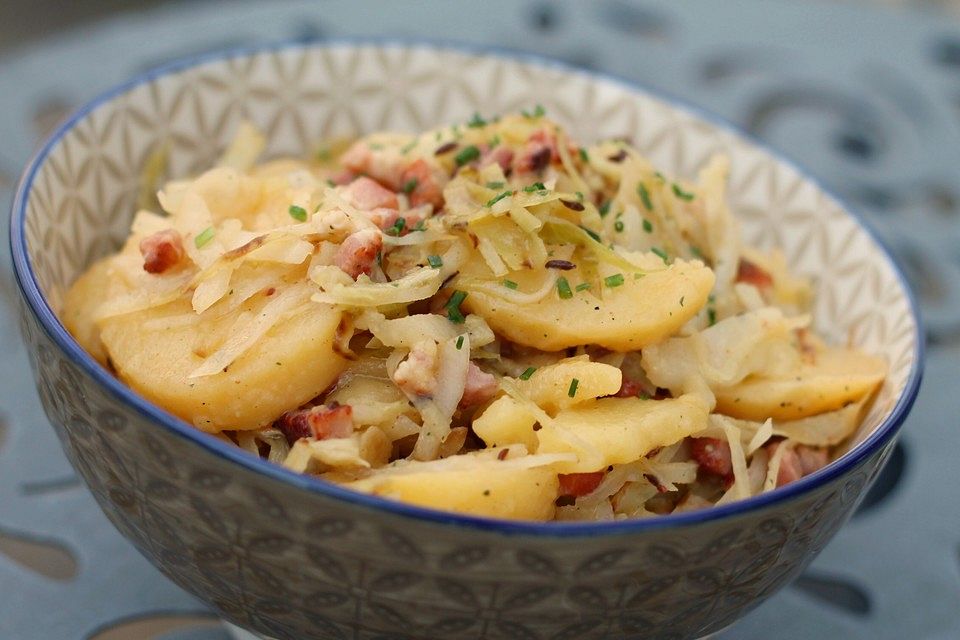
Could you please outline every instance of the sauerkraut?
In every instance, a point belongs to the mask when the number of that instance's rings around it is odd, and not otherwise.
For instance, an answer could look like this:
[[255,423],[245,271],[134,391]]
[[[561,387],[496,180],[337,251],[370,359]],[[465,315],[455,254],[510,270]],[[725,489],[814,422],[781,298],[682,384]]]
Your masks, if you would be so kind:
[[724,193],[729,163],[722,156],[709,161],[695,181],[664,175],[625,140],[603,140],[581,147],[539,108],[524,113],[471,120],[420,134],[375,133],[316,157],[260,160],[266,140],[246,124],[215,167],[196,177],[168,182],[157,195],[162,210],[137,212],[126,246],[93,266],[70,290],[62,313],[68,327],[89,352],[141,394],[192,424],[278,464],[362,491],[429,507],[494,517],[545,520],[604,520],[647,517],[721,504],[774,489],[827,465],[831,450],[853,433],[887,370],[882,359],[827,345],[817,337],[806,311],[813,295],[809,282],[790,273],[782,256],[744,246]]

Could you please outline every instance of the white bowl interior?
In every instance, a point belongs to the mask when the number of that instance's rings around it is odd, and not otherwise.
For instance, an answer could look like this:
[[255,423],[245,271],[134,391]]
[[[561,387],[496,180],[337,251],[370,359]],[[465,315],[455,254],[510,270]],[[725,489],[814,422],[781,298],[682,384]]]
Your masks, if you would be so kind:
[[890,374],[852,444],[862,442],[888,415],[907,383],[916,354],[917,328],[903,283],[882,248],[837,202],[791,166],[718,125],[620,82],[552,64],[420,45],[320,45],[263,52],[214,61],[138,84],[88,112],[51,150],[37,175],[28,199],[26,230],[28,249],[39,285],[55,311],[59,309],[65,289],[93,259],[115,249],[127,235],[146,161],[161,148],[167,154],[170,177],[186,177],[211,165],[244,118],[268,133],[268,155],[307,154],[323,139],[387,129],[417,131],[445,123],[467,120],[475,111],[488,115],[530,108],[539,102],[582,142],[627,135],[663,172],[691,178],[713,153],[726,153],[731,159],[730,204],[742,222],[744,241],[763,249],[781,247],[795,272],[812,277],[817,285],[813,316],[815,328],[834,344],[848,344],[887,358]]

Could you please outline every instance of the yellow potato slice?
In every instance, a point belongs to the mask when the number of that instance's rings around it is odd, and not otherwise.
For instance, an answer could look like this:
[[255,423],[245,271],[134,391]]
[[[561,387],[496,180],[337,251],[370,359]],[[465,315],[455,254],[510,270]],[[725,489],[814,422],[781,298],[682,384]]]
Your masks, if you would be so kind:
[[377,473],[370,478],[344,483],[347,487],[364,492],[430,508],[480,516],[545,521],[553,518],[558,490],[557,472],[551,465],[528,468],[510,465],[520,460],[500,461],[484,451],[439,461],[410,464],[405,473]]
[[66,294],[60,318],[66,328],[87,352],[105,367],[107,366],[107,354],[100,337],[100,330],[95,321],[97,311],[111,289],[110,267],[112,259],[104,258],[92,265],[73,285]]
[[[225,429],[254,429],[268,424],[286,411],[294,409],[317,396],[337,378],[347,362],[334,352],[333,341],[342,314],[324,305],[307,305],[304,311],[279,322],[223,372],[198,378],[189,377],[225,339],[237,317],[237,312],[191,324],[181,323],[194,314],[188,295],[166,305],[106,319],[100,322],[102,340],[120,378],[144,397],[205,431],[215,432]],[[241,308],[255,314],[265,296],[255,296],[258,300]]]
[[532,429],[537,420],[518,402],[508,396],[502,396],[493,402],[480,416],[475,418],[472,424],[473,431],[485,442],[488,447],[502,447],[519,443],[525,445],[529,451],[536,451],[538,442],[536,434]]
[[674,399],[658,400],[645,400],[638,398],[603,398],[560,412],[551,424],[543,426],[537,434],[539,438],[538,454],[573,452],[579,457],[577,462],[556,464],[556,468],[564,473],[597,471],[610,465],[634,462],[655,448],[672,444],[691,434],[703,430],[707,425],[708,406],[696,395],[684,395]]
[[[604,286],[600,298],[591,291],[574,291],[570,299],[560,299],[555,291],[533,304],[520,304],[478,289],[465,280],[457,286],[470,293],[462,305],[465,310],[482,316],[494,331],[514,342],[546,351],[554,351],[573,346],[593,344],[617,351],[635,351],[670,336],[699,311],[706,301],[714,282],[713,271],[698,263],[689,263],[678,260],[668,268],[647,273],[644,277],[637,278],[631,273],[623,273],[623,284],[612,288]],[[511,273],[507,277],[519,283],[522,291],[535,290],[543,279],[542,272],[528,270]],[[575,271],[568,271],[565,276],[574,289],[579,282]]]
[[886,375],[887,365],[882,359],[849,349],[829,348],[817,353],[815,363],[804,362],[795,369],[776,377],[749,376],[738,384],[729,387],[714,389],[717,401],[716,411],[737,418],[761,421],[771,418],[775,420],[793,420],[840,409],[867,396],[880,384]]
[[[538,368],[528,380],[517,380],[516,384],[523,394],[549,413],[603,396],[613,395],[620,390],[622,379],[622,373],[618,368],[600,362],[591,362],[587,355],[573,358],[568,358],[554,364]],[[573,379],[577,379],[577,386],[573,397],[569,392]]]

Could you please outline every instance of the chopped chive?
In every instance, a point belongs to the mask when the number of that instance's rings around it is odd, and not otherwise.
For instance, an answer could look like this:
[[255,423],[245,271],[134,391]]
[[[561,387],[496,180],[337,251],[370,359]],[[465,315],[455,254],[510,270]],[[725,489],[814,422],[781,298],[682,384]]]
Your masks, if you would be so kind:
[[524,381],[529,380],[536,370],[536,367],[531,366],[526,369],[521,375],[520,373],[519,379]]
[[382,267],[382,251],[378,251],[376,255],[376,262],[378,266]]
[[579,154],[580,158],[584,163],[588,163],[589,161],[589,157],[588,153],[585,148],[581,147],[579,149]]
[[486,188],[495,190],[497,189],[501,189],[504,187],[505,183],[501,181],[486,182]]
[[574,288],[578,292],[591,289],[591,283],[587,282],[584,282],[579,284]]
[[329,148],[323,147],[317,151],[316,156],[317,160],[321,162],[326,162],[331,160],[331,153]]
[[491,207],[498,202],[503,199],[513,194],[513,192],[508,190],[503,192],[492,198],[486,203],[486,207]]
[[700,247],[692,246],[691,245],[690,250],[692,255],[697,258],[703,260],[704,256],[702,252],[699,248]]
[[466,123],[469,128],[479,128],[483,127],[487,125],[487,121],[482,118],[478,112],[475,112],[471,120]]
[[467,292],[459,290],[455,290],[445,306],[447,310],[447,316],[450,321],[456,324],[461,324],[465,322],[465,318],[460,309],[460,305],[467,296]]
[[609,212],[611,203],[608,199],[600,205],[599,209],[599,213],[601,217],[605,217]]
[[429,255],[427,258],[428,263],[432,268],[437,269],[441,268],[443,264],[443,261],[440,255]]
[[579,382],[578,378],[573,378],[568,389],[568,396],[572,398],[576,395]]
[[523,116],[529,119],[533,119],[538,118],[544,116],[546,112],[543,106],[537,103],[532,113],[525,110],[521,112]]
[[291,217],[301,222],[306,221],[308,215],[306,210],[302,207],[295,205],[289,205],[288,212]]
[[653,211],[653,207],[649,192],[643,183],[638,183],[637,191],[645,208],[649,211]]
[[524,192],[530,193],[546,189],[542,182],[537,182],[523,188]]
[[660,248],[656,247],[652,247],[650,251],[657,255],[666,263],[668,262],[668,254]]
[[685,191],[677,184],[673,182],[672,187],[673,193],[679,198],[685,201],[690,201],[694,198],[694,194]]
[[399,236],[402,232],[406,225],[406,221],[404,217],[399,217],[391,227],[386,230],[387,235]]
[[617,220],[614,225],[614,228],[617,233],[622,232],[624,229],[624,224],[621,220]]
[[464,342],[464,336],[460,335],[457,340],[456,343],[456,349],[460,351],[462,347]]
[[418,182],[417,178],[412,178],[404,183],[402,187],[403,192],[408,195],[412,193],[418,186]]
[[608,288],[612,288],[620,286],[624,284],[624,278],[623,274],[620,273],[605,277],[604,282]]
[[417,222],[417,224],[410,230],[413,231],[424,231],[426,227],[425,226],[425,221],[426,220],[422,219]]
[[585,227],[579,227],[584,231],[594,240],[598,242],[601,242],[600,236],[595,232]]
[[474,145],[466,147],[456,154],[455,161],[458,166],[462,166],[479,158],[480,154],[479,148]]
[[196,236],[194,241],[196,248],[200,249],[210,242],[213,238],[215,234],[215,229],[211,226],[203,230],[200,234]]
[[584,198],[584,196],[582,192],[578,191],[575,192],[576,197],[579,202],[583,202]]
[[562,276],[557,279],[557,286],[558,294],[561,299],[568,299],[573,297],[573,293],[569,284],[569,283],[565,277]]
[[648,233],[652,233],[653,229],[653,225],[649,220],[645,219],[644,218],[642,225],[644,231]]
[[655,176],[660,182],[664,182],[665,180],[664,176],[659,172],[655,172]]
[[517,290],[518,289],[518,285],[519,284],[514,281],[507,279],[506,279],[502,281],[503,286],[509,289],[513,290]]
[[335,187],[337,186],[335,182],[331,179],[327,179],[326,181],[329,187]]
[[417,145],[418,141],[419,140],[415,139],[410,142],[401,148],[401,154],[406,155]]
[[488,142],[488,146],[491,150],[492,149],[499,145],[501,141],[499,135],[494,135],[494,137]]
[[716,324],[716,310],[713,308],[708,308],[707,313],[709,326],[712,326]]

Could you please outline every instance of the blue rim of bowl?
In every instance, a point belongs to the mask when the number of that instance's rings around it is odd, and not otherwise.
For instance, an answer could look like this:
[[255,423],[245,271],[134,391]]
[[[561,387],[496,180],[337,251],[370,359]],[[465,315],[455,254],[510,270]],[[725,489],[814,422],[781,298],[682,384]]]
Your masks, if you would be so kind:
[[[824,186],[812,174],[730,122],[674,96],[614,74],[585,69],[543,55],[501,47],[435,39],[388,37],[322,38],[247,45],[177,60],[140,74],[104,92],[84,105],[60,125],[31,159],[19,183],[12,207],[10,237],[15,276],[22,295],[45,331],[64,353],[106,390],[150,420],[220,457],[285,484],[380,513],[501,534],[528,535],[547,538],[625,534],[703,524],[765,509],[809,493],[848,473],[897,434],[918,395],[925,356],[925,343],[918,302],[890,249],[863,216]],[[614,83],[629,91],[646,95],[687,113],[750,144],[797,172],[840,206],[865,231],[886,258],[907,297],[915,326],[914,357],[906,384],[891,412],[863,442],[819,471],[773,491],[720,506],[652,518],[606,522],[527,522],[471,516],[429,509],[361,493],[307,475],[295,473],[206,434],[136,394],[96,362],[67,331],[41,293],[28,255],[24,230],[27,200],[37,173],[54,147],[75,125],[99,107],[141,85],[205,64],[284,50],[342,47],[408,48],[471,55],[493,56],[508,61],[526,63]]]

